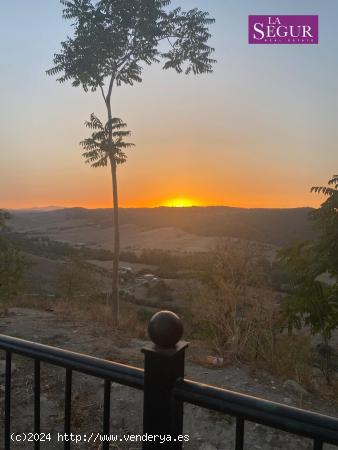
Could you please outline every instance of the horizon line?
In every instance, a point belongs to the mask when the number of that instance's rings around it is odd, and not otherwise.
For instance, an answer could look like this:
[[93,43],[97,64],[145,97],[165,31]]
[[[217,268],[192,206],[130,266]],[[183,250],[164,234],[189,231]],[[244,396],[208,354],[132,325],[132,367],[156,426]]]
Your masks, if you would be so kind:
[[[217,204],[211,205],[202,205],[180,206],[167,206],[163,205],[153,206],[123,206],[119,207],[120,210],[129,209],[167,209],[178,210],[182,209],[205,208],[220,208],[256,210],[258,209],[265,210],[307,209],[316,209],[315,207],[307,205],[307,206],[271,207],[254,207],[236,206]],[[77,206],[58,206],[53,206],[24,207],[12,208],[4,208],[0,207],[0,209],[11,211],[42,211],[48,212],[60,210],[73,209],[98,210],[112,210],[112,207],[90,207],[75,205]]]

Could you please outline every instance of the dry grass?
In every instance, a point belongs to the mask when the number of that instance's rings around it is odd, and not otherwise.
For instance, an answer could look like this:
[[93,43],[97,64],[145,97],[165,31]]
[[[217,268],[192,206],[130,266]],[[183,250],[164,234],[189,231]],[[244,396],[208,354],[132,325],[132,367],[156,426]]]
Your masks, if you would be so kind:
[[118,328],[114,329],[112,327],[113,322],[111,309],[109,305],[100,303],[96,303],[89,301],[84,301],[80,302],[73,302],[69,304],[66,302],[58,302],[54,310],[59,314],[78,320],[85,322],[94,323],[100,325],[100,329],[105,333],[118,332],[122,332],[129,335],[131,337],[142,338],[146,338],[146,329],[145,324],[139,321],[137,315],[138,308],[132,305],[121,302],[120,309],[120,319]]
[[245,363],[252,368],[267,371],[283,379],[292,379],[312,390],[321,392],[323,376],[319,373],[315,384],[313,374],[316,370],[313,366],[313,356],[311,349],[310,336],[301,333],[288,336],[282,331],[283,319],[281,315],[277,294],[269,286],[264,273],[264,267],[259,267],[259,259],[252,248],[235,245],[231,247],[226,243],[221,245],[215,251],[213,267],[211,269],[211,283],[199,286],[191,295],[192,300],[190,306],[191,311],[187,315],[190,320],[190,328],[194,337],[208,343],[213,354],[223,358],[224,364]]
[[0,304],[0,316],[6,314],[9,308],[17,307],[51,311],[62,317],[76,321],[86,322],[99,325],[101,334],[121,333],[128,336],[141,339],[146,338],[147,334],[146,329],[146,324],[138,319],[138,313],[139,307],[122,301],[120,305],[120,322],[118,328],[112,328],[112,314],[110,306],[108,304],[85,298],[78,300],[73,300],[69,302],[61,299],[51,299],[27,297],[17,297]]
[[[331,386],[327,386],[323,377],[317,369],[316,373],[311,365],[312,356],[309,337],[301,334],[290,336],[279,333],[274,309],[269,307],[271,299],[265,290],[259,290],[259,302],[254,294],[254,304],[260,306],[251,308],[246,301],[246,308],[248,315],[243,317],[236,323],[234,315],[224,315],[224,303],[221,307],[222,311],[216,308],[212,297],[206,297],[206,292],[201,292],[200,300],[195,303],[195,310],[188,326],[200,330],[193,340],[189,360],[203,366],[208,366],[205,357],[206,353],[213,353],[222,356],[226,365],[242,362],[252,368],[267,371],[283,379],[293,379],[311,391],[319,393],[323,397],[330,400],[334,400],[338,387],[337,377],[333,379]],[[121,301],[120,325],[117,329],[112,329],[112,317],[109,305],[103,303],[86,300],[68,302],[60,300],[28,298],[15,299],[1,304],[0,314],[6,314],[7,309],[11,307],[24,307],[42,310],[51,310],[62,318],[72,319],[76,322],[84,322],[99,325],[100,334],[109,336],[113,335],[117,338],[132,338],[147,339],[146,322],[138,317],[139,307]]]
[[310,348],[310,340],[308,336],[300,335],[288,336],[280,334],[276,337],[266,336],[262,333],[260,340],[260,345],[257,356],[252,360],[252,354],[249,361],[253,363],[259,368],[266,370],[284,379],[290,378],[307,387],[311,387],[311,362],[312,356]]

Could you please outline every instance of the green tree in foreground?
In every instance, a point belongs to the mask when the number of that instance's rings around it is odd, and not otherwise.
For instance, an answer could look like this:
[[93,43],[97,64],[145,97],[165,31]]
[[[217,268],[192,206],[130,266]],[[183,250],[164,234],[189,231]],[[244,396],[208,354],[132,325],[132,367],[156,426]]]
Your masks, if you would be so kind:
[[[281,252],[281,259],[286,263],[291,275],[290,282],[290,294],[284,302],[284,310],[290,331],[294,328],[300,329],[304,326],[308,326],[312,335],[320,335],[323,345],[323,352],[325,357],[322,362],[322,369],[329,383],[331,370],[330,361],[331,352],[329,344],[333,331],[338,328],[338,200],[338,176],[334,176],[329,182],[328,187],[313,187],[311,191],[325,194],[327,198],[318,209],[311,213],[311,217],[319,233],[318,239],[314,241],[301,242]],[[322,279],[323,275],[328,275],[332,278],[330,283],[324,283]]]
[[327,198],[318,209],[312,212],[311,216],[320,235],[320,238],[316,245],[316,249],[317,255],[322,265],[324,270],[337,279],[338,275],[338,175],[334,175],[329,181],[327,187],[313,187],[310,191],[324,194]]
[[4,248],[0,249],[0,296],[9,299],[14,296],[18,294],[22,286],[23,276],[24,272],[25,264],[24,258],[12,247],[9,246]]
[[1,210],[0,211],[0,231],[4,230],[6,226],[6,222],[10,219],[10,215],[7,211]]
[[[0,234],[0,297],[8,299],[17,294],[21,288],[25,265],[24,259],[14,247],[8,243],[5,236]],[[10,215],[6,211],[0,210],[0,233],[6,229],[6,222],[10,219]]]
[[[70,80],[75,87],[82,86],[85,92],[100,90],[107,113],[107,126],[109,151],[114,153],[114,122],[111,103],[113,88],[125,85],[131,85],[142,82],[142,74],[144,66],[163,61],[163,69],[173,69],[178,73],[186,73],[203,74],[212,72],[214,61],[211,57],[213,50],[208,44],[210,36],[208,28],[214,21],[208,13],[195,9],[184,11],[180,8],[170,9],[171,0],[101,0],[95,2],[91,0],[60,0],[64,6],[63,18],[73,20],[74,34],[61,43],[61,52],[54,55],[54,67],[47,71],[47,75],[59,75],[58,82],[63,83]],[[114,255],[112,293],[113,317],[114,323],[118,322],[119,289],[118,284],[119,236],[117,174],[116,176],[117,164],[115,160],[111,164],[113,183],[114,231]]]

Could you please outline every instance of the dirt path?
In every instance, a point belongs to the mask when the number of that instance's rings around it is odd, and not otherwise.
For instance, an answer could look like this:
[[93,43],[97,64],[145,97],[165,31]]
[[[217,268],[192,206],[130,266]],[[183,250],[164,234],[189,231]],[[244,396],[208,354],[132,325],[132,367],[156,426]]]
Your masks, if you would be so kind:
[[[147,342],[121,335],[102,336],[101,330],[94,325],[63,318],[52,312],[13,308],[6,317],[0,319],[0,333],[18,337],[141,367],[142,363],[141,347]],[[190,362],[192,350],[188,354],[186,372],[188,378],[253,395],[338,416],[338,406],[325,404],[309,394],[302,399],[297,392],[286,390],[279,381],[266,374],[253,375],[243,367],[228,367],[220,369],[207,369]],[[184,433],[189,435],[190,440],[183,448],[197,450],[225,450],[234,448],[234,419],[194,407],[186,406],[185,411],[185,422]],[[74,373],[73,398],[73,432],[87,434],[101,431],[103,392],[102,382],[88,376]],[[42,431],[53,433],[53,442],[42,444],[41,449],[63,449],[63,442],[56,442],[56,433],[62,432],[63,420],[64,370],[43,364],[41,404],[42,416]],[[12,401],[12,431],[19,433],[33,431],[33,389],[33,362],[18,356],[14,358]],[[112,387],[111,432],[121,435],[126,433],[139,434],[142,429],[142,393],[113,383]],[[246,424],[246,450],[261,449],[265,450],[276,449],[291,450],[312,448],[311,443],[259,425]],[[3,378],[3,361],[0,360],[0,395],[1,421],[3,416],[4,395]],[[72,446],[77,449],[98,449],[100,445],[83,443]],[[111,447],[117,449],[139,449],[136,444],[120,444]],[[34,448],[25,443],[12,445],[13,450]],[[0,352],[0,358],[5,357]]]

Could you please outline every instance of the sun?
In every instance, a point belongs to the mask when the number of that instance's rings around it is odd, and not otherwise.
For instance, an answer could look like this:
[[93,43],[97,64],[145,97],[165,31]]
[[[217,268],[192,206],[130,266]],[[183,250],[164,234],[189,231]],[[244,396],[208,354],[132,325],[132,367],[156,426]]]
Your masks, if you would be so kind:
[[199,202],[197,202],[191,199],[183,197],[177,197],[179,198],[174,198],[166,200],[161,206],[170,207],[180,208],[181,207],[187,207],[198,206]]

